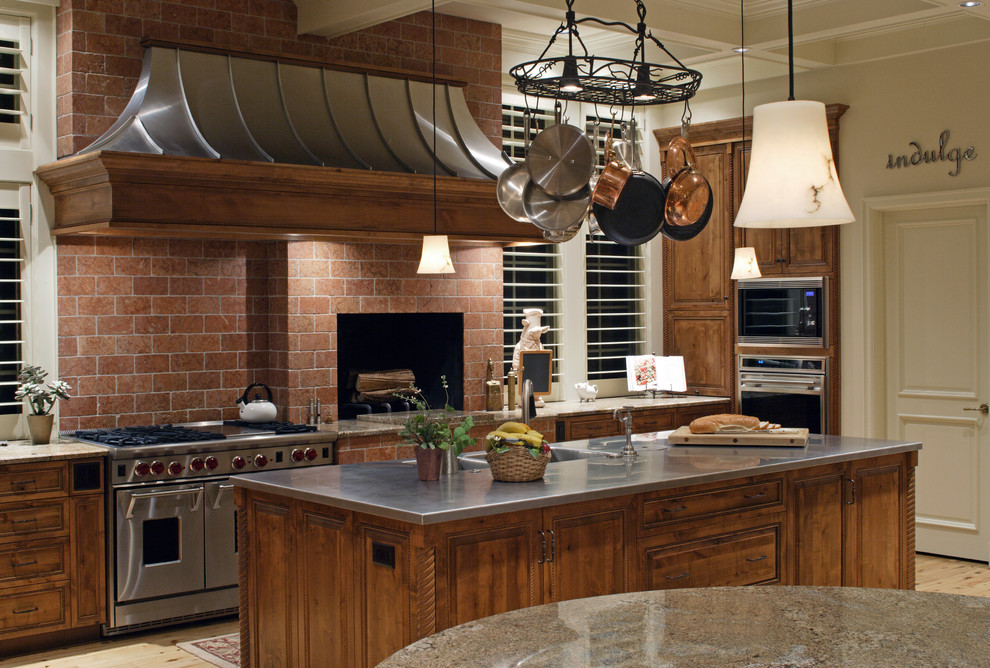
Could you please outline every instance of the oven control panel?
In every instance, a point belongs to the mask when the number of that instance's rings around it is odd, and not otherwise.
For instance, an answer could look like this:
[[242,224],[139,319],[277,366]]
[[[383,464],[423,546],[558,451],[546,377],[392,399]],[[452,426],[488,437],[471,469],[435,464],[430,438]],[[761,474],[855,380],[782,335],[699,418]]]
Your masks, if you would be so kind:
[[224,451],[203,453],[175,453],[153,452],[143,455],[135,449],[132,458],[110,460],[111,484],[120,484],[192,479],[261,471],[335,464],[334,442],[315,442],[295,445],[286,445],[274,447],[249,447]]

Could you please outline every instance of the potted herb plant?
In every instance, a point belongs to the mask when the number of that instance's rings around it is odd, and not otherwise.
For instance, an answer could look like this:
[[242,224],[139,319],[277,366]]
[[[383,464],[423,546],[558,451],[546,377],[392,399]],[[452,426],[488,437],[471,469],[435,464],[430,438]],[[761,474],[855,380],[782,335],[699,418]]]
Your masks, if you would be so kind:
[[50,442],[53,420],[53,416],[50,412],[58,398],[69,400],[71,387],[65,382],[60,380],[55,380],[45,385],[44,380],[48,374],[40,366],[24,365],[18,375],[19,385],[15,393],[15,399],[26,399],[31,408],[32,412],[27,418],[32,444],[46,444]]
[[403,427],[400,433],[403,442],[414,446],[416,455],[419,480],[437,480],[440,474],[441,460],[445,452],[451,452],[454,459],[467,447],[474,444],[477,439],[470,436],[470,429],[475,425],[472,416],[467,416],[460,425],[453,425],[454,408],[449,405],[448,385],[445,376],[441,376],[441,383],[445,393],[445,404],[443,410],[432,410],[427,401],[418,389],[411,386],[412,395],[395,395],[411,402],[418,411],[403,422]]

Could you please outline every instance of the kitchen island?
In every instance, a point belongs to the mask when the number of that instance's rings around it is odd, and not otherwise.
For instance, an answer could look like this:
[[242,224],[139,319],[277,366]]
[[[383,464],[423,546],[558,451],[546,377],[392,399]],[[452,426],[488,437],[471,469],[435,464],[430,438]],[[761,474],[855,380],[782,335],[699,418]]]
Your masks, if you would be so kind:
[[544,479],[530,483],[496,483],[481,465],[435,482],[418,482],[414,464],[401,461],[271,472],[237,477],[241,600],[242,665],[372,665],[419,638],[485,616],[549,602],[642,590],[751,584],[836,585],[914,589],[914,470],[920,443],[814,435],[803,448],[668,447],[664,438],[638,438],[636,459],[609,458],[604,453],[620,451],[625,439],[596,439],[558,444],[575,458],[549,464]]

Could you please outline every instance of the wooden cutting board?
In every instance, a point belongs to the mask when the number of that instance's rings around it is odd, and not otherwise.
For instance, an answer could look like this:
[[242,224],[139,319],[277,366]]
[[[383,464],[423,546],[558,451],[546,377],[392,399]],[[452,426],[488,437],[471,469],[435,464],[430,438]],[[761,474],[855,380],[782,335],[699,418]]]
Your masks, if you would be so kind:
[[667,437],[668,443],[680,445],[713,445],[750,446],[768,446],[799,447],[807,444],[810,431],[806,428],[785,428],[776,430],[730,433],[698,434],[692,433],[688,426],[681,426]]

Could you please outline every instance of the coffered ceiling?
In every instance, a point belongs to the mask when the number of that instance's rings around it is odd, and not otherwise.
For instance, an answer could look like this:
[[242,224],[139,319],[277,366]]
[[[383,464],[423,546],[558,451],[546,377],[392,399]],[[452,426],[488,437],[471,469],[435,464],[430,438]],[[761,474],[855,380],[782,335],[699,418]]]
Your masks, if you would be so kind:
[[[961,9],[958,0],[794,0],[795,64],[798,69],[823,68],[926,52],[966,43],[990,41],[990,0],[975,8]],[[740,57],[731,50],[738,47],[744,34],[747,80],[778,75],[786,72],[787,52],[786,0],[745,0],[744,32],[739,0],[645,0],[648,28],[686,65],[703,71],[706,87],[738,83]],[[503,26],[503,70],[541,55],[550,35],[563,20],[565,0],[436,0],[437,12],[495,23]],[[294,0],[298,8],[298,32],[336,36],[430,8],[430,0]],[[631,34],[620,28],[594,28],[586,24],[579,31],[592,54],[631,58]],[[574,9],[578,17],[589,15],[607,21],[637,22],[635,0],[575,0]],[[662,62],[660,51],[652,47],[646,58]]]

